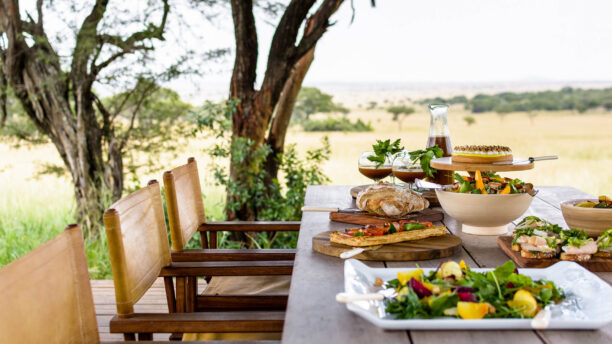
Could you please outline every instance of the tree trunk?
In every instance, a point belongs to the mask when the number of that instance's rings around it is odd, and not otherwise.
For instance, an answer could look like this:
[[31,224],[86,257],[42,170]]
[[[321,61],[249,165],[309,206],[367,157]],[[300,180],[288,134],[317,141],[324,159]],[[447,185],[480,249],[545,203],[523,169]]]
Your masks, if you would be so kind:
[[[230,97],[241,100],[232,118],[233,138],[239,137],[251,139],[253,145],[251,149],[256,149],[269,141],[273,143],[273,153],[268,157],[264,168],[278,171],[278,166],[274,167],[270,160],[275,160],[276,153],[283,150],[284,139],[295,99],[305,74],[312,60],[314,46],[324,33],[329,25],[329,18],[344,0],[324,0],[317,11],[307,20],[305,33],[298,42],[299,29],[306,19],[311,8],[316,1],[312,0],[293,0],[287,5],[274,34],[269,52],[266,71],[259,91],[254,90],[258,51],[257,38],[252,0],[231,0],[236,48],[236,55],[230,88]],[[257,220],[257,209],[244,200],[240,200],[241,208],[236,211],[226,210],[227,219]],[[230,167],[230,180],[248,186],[247,175],[242,173],[240,166],[249,162],[238,162],[231,158]],[[285,88],[287,94],[280,117],[271,122],[274,110]],[[296,64],[311,53],[310,61],[307,57],[299,71],[304,75],[296,75],[289,85],[288,80],[297,72]],[[268,189],[272,179],[272,174],[264,178]],[[236,196],[228,192],[228,201],[237,200]],[[271,123],[273,127],[270,132],[270,138],[265,138]]]
[[266,185],[278,176],[279,162],[277,158],[278,154],[284,153],[284,146],[286,135],[296,101],[304,79],[314,59],[314,47],[297,62],[289,78],[285,84],[278,103],[275,116],[272,122],[266,142],[270,147],[272,152],[268,157],[265,164],[266,174]]

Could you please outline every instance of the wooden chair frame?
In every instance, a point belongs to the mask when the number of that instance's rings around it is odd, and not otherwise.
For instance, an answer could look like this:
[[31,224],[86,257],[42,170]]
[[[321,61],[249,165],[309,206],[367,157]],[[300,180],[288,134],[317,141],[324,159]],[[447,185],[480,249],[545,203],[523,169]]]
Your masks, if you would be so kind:
[[[192,288],[194,284],[184,285],[190,281],[195,281],[196,276],[209,275],[217,275],[228,276],[246,274],[258,275],[263,271],[279,274],[291,273],[291,265],[283,261],[259,262],[213,262],[209,261],[189,262],[170,262],[170,258],[162,258],[162,266],[154,272],[157,265],[153,264],[151,269],[146,267],[147,274],[144,278],[136,277],[139,283],[145,278],[149,283],[143,282],[141,289],[135,288],[135,283],[130,283],[127,259],[128,255],[124,249],[124,241],[127,234],[121,230],[121,211],[138,213],[138,221],[132,223],[140,231],[147,231],[147,235],[159,238],[160,248],[147,253],[157,257],[158,250],[164,257],[168,251],[165,222],[163,215],[159,185],[156,181],[151,181],[147,186],[123,198],[106,211],[104,217],[115,284],[118,314],[110,320],[110,333],[123,333],[126,340],[152,340],[152,333],[221,332],[281,332],[284,320],[284,311],[236,312],[200,312],[184,313],[195,309],[196,299],[189,299],[189,295],[176,291]],[[158,275],[164,278],[169,314],[136,313],[133,306],[143,294],[142,288],[147,288]],[[141,198],[147,202],[146,211],[155,213],[143,215],[133,209]],[[149,201],[147,193],[157,199]],[[174,277],[178,283],[175,291],[173,281]]]
[[[187,164],[165,172],[163,176],[172,243],[171,257],[174,264],[210,264],[210,269],[196,276],[188,277],[184,282],[177,278],[176,300],[185,299],[185,308],[181,308],[183,303],[177,306],[176,311],[241,310],[285,310],[287,302],[288,295],[197,295],[197,276],[206,276],[208,280],[215,276],[278,275],[291,275],[296,250],[289,249],[217,249],[218,232],[224,231],[233,232],[254,232],[299,231],[300,221],[265,222],[261,221],[234,221],[206,222],[197,166],[195,158],[189,158]],[[193,194],[192,214],[187,214],[188,224],[181,223],[181,211],[178,199],[176,178],[190,178],[187,190]],[[202,249],[184,249],[184,246],[196,232],[200,234]],[[191,300],[195,300],[195,306],[191,307]]]

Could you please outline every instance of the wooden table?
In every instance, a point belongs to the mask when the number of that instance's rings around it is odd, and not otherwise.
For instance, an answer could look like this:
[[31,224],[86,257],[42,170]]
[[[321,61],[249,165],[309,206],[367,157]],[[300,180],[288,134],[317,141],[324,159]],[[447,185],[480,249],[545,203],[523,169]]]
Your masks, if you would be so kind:
[[[509,331],[384,331],[349,311],[342,305],[335,302],[336,293],[343,291],[343,260],[314,252],[311,247],[311,237],[320,232],[344,228],[346,224],[331,222],[328,213],[304,213],[302,220],[294,266],[282,341],[284,343],[447,343],[522,343],[582,343],[586,344],[603,343],[612,343],[612,325],[598,331],[535,331],[531,330]],[[410,262],[364,262],[372,267],[399,267],[414,268],[417,264],[422,267],[436,267],[440,262],[450,259],[458,261],[462,259],[471,266],[480,267],[495,267],[509,259],[496,245],[497,236],[477,236],[461,233],[459,224],[452,217],[446,216],[443,222],[451,232],[463,239],[462,251],[454,256],[442,259]],[[556,223],[565,225],[559,206],[560,201],[576,198],[592,198],[592,196],[571,187],[541,187],[526,215],[535,215]],[[305,205],[310,206],[329,206],[345,208],[354,206],[352,198],[349,194],[350,186],[310,186],[307,191]],[[608,283],[612,283],[612,272],[596,273]]]

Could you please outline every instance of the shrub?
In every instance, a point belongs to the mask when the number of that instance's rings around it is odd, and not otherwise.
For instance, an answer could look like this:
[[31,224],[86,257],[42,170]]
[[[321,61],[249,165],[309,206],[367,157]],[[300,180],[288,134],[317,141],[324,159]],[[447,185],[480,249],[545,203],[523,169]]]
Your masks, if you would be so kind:
[[466,123],[469,127],[470,126],[476,123],[476,119],[474,117],[470,116],[467,116],[463,117],[463,119]]
[[359,118],[356,122],[352,122],[346,118],[342,118],[338,119],[334,118],[325,118],[327,119],[315,120],[309,120],[304,122],[302,126],[303,126],[304,131],[311,132],[320,131],[325,132],[332,131],[355,132],[366,132],[373,131],[373,128],[370,123],[371,122],[365,123]]

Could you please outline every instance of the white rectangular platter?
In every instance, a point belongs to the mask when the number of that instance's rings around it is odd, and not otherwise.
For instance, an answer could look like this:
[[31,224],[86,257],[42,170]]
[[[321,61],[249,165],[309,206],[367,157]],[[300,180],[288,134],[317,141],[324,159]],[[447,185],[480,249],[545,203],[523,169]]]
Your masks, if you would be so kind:
[[[548,306],[551,312],[551,318],[546,329],[553,329],[564,330],[569,329],[586,330],[599,329],[612,322],[612,287],[593,273],[573,262],[559,262],[545,269],[519,269],[520,273],[529,276],[535,280],[544,279],[552,281],[564,290],[566,294],[566,300],[557,305]],[[531,319],[490,319],[468,320],[454,318],[422,319],[395,319],[393,315],[386,314],[384,301],[361,301],[347,304],[348,309],[381,328],[395,330],[463,330],[472,329],[485,330],[508,329],[533,329]],[[409,270],[414,268],[371,268],[357,260],[352,259],[344,262],[345,293],[360,294],[375,292],[374,282],[377,277],[386,281],[397,278],[397,272]],[[492,270],[475,268],[471,270],[480,272]],[[435,269],[423,268],[426,274]]]

